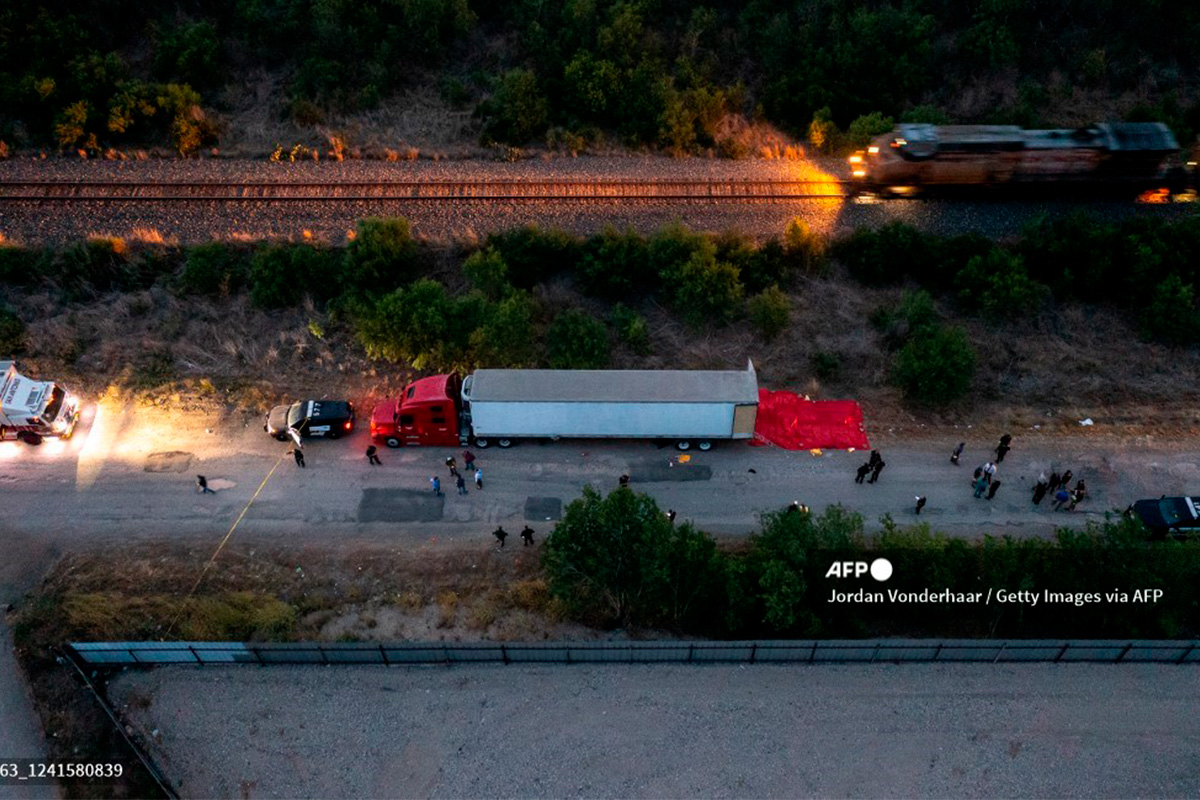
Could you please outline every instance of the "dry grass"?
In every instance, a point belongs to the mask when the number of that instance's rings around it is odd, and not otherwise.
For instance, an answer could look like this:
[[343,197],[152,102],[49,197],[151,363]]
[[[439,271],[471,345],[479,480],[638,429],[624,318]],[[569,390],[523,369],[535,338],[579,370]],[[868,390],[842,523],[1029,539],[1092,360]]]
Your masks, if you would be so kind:
[[457,621],[458,610],[460,603],[460,598],[457,592],[453,591],[445,591],[437,593],[436,602],[439,612],[437,625],[440,629],[450,627]]

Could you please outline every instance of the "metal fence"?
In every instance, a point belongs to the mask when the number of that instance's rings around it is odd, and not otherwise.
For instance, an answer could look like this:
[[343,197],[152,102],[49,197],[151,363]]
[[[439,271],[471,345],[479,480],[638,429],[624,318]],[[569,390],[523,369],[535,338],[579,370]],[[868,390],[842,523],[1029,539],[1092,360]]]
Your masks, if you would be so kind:
[[878,663],[959,662],[1025,663],[1036,662],[1162,663],[1200,664],[1200,641],[1023,640],[888,640],[754,641],[724,642],[644,642],[466,643],[435,642],[415,643],[325,643],[139,642],[76,643],[69,645],[79,662],[94,666],[330,664],[370,664],[390,666],[473,663],[509,664],[642,663]]

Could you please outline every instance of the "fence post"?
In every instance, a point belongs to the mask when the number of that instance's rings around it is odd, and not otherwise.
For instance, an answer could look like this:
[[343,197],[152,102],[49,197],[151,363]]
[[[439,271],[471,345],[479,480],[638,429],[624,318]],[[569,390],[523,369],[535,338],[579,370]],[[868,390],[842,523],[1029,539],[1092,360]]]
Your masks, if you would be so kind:
[[756,655],[758,643],[756,642],[752,644],[752,649],[750,659],[750,663],[754,664],[756,660]]
[[1054,663],[1058,663],[1066,653],[1071,643],[1067,642],[1063,646],[1054,660]]
[[250,649],[260,666],[265,666],[265,662],[266,663],[261,654],[261,647],[255,646]]
[[1195,645],[1194,643],[1188,647],[1175,663],[1178,664],[1184,663],[1187,658],[1195,649]]
[[817,642],[818,641],[814,640],[810,654],[809,658],[808,663],[812,664],[815,660],[815,655],[817,648]]
[[385,666],[391,666],[387,656],[386,651],[382,642],[379,646],[380,655],[383,662]]
[[996,656],[993,660],[993,663],[997,663],[999,660],[1001,655],[1003,655],[1005,651],[1007,646],[1007,642],[1003,642],[1001,647]]
[[188,645],[188,650],[191,654],[193,658],[199,665],[203,666],[204,664],[203,660],[197,654],[193,645]]
[[943,643],[939,642],[934,656],[932,660],[934,661],[938,661],[943,647]]
[[694,644],[690,645],[689,644],[688,663],[692,663],[694,654]]
[[1132,648],[1132,643],[1130,643],[1125,646],[1121,652],[1117,657],[1113,663],[1120,663],[1125,657]]
[[506,666],[510,663],[507,653],[507,649],[505,644],[501,644],[501,649],[502,661]]

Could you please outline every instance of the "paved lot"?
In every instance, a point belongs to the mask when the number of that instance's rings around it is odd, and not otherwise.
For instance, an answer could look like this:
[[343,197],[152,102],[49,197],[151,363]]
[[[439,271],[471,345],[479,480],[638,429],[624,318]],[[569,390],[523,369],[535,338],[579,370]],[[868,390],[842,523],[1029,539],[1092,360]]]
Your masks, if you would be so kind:
[[843,797],[1180,797],[1200,795],[1200,669],[1157,665],[547,666],[543,667],[174,669],[123,675],[112,686],[118,705],[140,697],[126,713],[143,735],[158,730],[154,754],[185,797]]

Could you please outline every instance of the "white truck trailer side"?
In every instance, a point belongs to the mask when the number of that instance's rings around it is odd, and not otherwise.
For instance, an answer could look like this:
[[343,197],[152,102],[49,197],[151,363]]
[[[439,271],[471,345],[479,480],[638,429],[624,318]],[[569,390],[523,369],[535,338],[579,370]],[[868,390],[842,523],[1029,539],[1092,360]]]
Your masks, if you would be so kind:
[[33,381],[17,372],[14,361],[0,361],[0,439],[19,439],[29,444],[40,444],[44,437],[68,438],[72,433],[79,416],[79,402],[65,388],[54,382]]
[[519,438],[641,438],[674,440],[681,451],[694,445],[707,451],[714,440],[752,438],[758,405],[758,385],[752,362],[744,370],[722,371],[662,370],[546,370],[482,369],[465,378],[462,388],[463,409],[467,424],[464,428],[481,448],[494,441],[503,448]]

